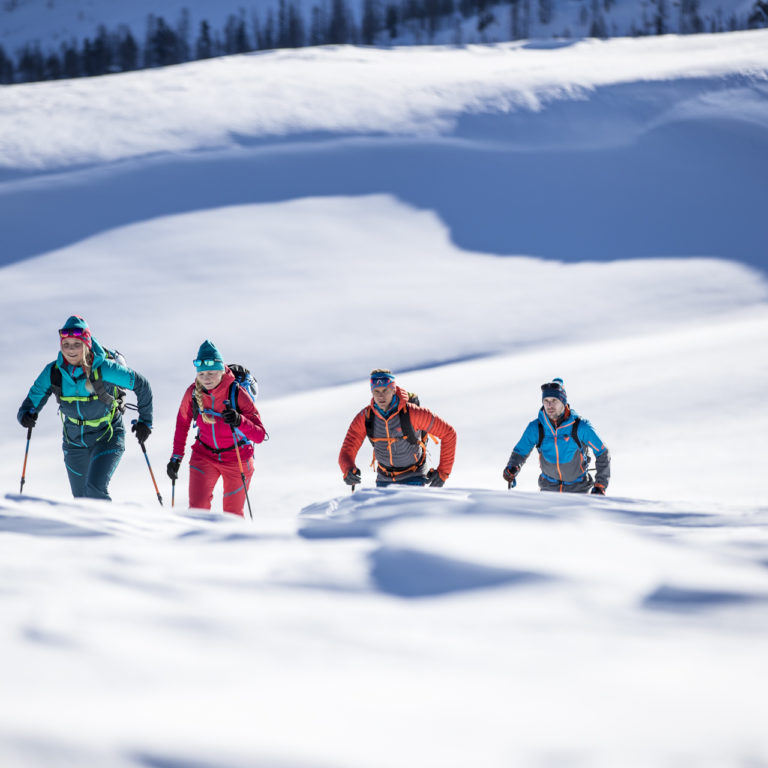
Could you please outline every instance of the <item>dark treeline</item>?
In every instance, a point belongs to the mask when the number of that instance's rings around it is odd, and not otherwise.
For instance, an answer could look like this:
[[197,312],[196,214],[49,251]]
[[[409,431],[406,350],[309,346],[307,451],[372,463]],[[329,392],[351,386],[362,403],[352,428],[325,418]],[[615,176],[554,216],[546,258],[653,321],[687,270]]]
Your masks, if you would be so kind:
[[[324,0],[322,5],[313,5],[306,21],[295,0],[280,0],[277,9],[270,9],[261,19],[256,13],[231,15],[222,29],[216,30],[205,19],[192,31],[189,11],[185,9],[173,26],[161,16],[149,15],[143,40],[137,40],[126,25],[112,31],[101,25],[93,38],[61,44],[59,50],[43,52],[37,43],[25,46],[12,57],[0,45],[0,84],[7,84],[92,76],[163,66],[219,56],[260,50],[346,43],[370,45],[392,41],[406,35],[416,42],[430,42],[439,29],[454,29],[453,42],[461,43],[462,20],[474,18],[479,33],[497,20],[493,11],[501,5],[509,5],[509,39],[527,38],[533,14],[541,25],[549,24],[554,16],[555,0],[379,0],[363,0],[359,23],[346,0]],[[676,27],[682,33],[719,32],[744,27],[733,17],[705,23],[699,16],[699,0],[680,0]],[[631,34],[664,34],[670,31],[671,0],[650,0],[639,25],[632,24]],[[618,30],[608,29],[604,15],[617,0],[584,0],[580,22],[588,28],[590,36],[607,37],[618,35]],[[749,28],[768,27],[768,0],[756,0],[745,25]],[[559,34],[569,35],[567,28]]]

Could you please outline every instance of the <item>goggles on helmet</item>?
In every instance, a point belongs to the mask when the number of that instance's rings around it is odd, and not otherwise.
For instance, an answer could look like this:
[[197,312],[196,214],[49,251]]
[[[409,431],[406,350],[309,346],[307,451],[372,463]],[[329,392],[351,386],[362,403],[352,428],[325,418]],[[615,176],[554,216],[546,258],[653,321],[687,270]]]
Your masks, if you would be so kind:
[[561,391],[565,391],[563,386],[557,382],[549,382],[541,385],[541,390],[544,391],[549,389],[554,390]]

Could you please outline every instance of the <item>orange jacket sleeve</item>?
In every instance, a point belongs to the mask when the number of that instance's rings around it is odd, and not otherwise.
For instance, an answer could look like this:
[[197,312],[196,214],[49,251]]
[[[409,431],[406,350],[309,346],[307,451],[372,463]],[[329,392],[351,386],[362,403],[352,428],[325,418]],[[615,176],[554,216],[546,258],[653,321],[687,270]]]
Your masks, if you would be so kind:
[[363,409],[353,419],[349,427],[343,442],[338,461],[343,475],[345,475],[352,469],[356,468],[356,460],[357,454],[366,437],[365,422],[365,409]]
[[437,469],[441,479],[446,480],[452,471],[455,455],[457,437],[455,429],[445,421],[441,419],[427,409],[422,407],[411,405],[409,411],[413,428],[417,431],[424,430],[440,439],[440,461]]

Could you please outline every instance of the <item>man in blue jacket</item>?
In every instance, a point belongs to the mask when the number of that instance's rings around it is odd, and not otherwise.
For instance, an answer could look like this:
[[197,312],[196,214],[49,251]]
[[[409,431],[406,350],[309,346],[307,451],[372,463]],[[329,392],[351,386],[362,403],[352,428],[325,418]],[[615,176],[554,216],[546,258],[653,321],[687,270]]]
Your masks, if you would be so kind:
[[104,349],[92,336],[85,320],[78,316],[71,316],[59,331],[60,350],[57,359],[46,366],[33,384],[19,410],[17,418],[22,427],[29,429],[35,426],[40,411],[52,394],[56,397],[63,425],[63,446],[64,460],[73,496],[110,500],[108,484],[125,451],[125,430],[122,419],[124,390],[132,390],[136,393],[139,418],[131,429],[142,445],[150,436],[152,425],[152,393],[149,383],[141,374],[123,364],[122,358]]
[[[541,491],[585,493],[591,489],[593,494],[605,495],[610,477],[610,456],[609,451],[588,421],[579,417],[569,405],[562,379],[557,378],[541,386],[543,404],[537,419],[529,423],[522,436],[515,446],[503,473],[504,479],[513,487],[516,483],[516,476],[535,446],[539,452],[541,473],[538,482]],[[594,481],[588,473],[590,447],[594,453],[596,473]]]

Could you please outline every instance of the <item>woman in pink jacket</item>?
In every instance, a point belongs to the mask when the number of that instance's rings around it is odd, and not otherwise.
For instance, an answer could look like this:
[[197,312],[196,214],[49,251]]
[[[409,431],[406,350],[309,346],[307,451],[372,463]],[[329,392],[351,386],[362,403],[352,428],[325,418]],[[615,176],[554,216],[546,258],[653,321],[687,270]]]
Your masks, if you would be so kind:
[[[213,343],[207,340],[201,346],[194,364],[197,370],[195,381],[185,392],[178,412],[172,455],[167,467],[167,474],[174,482],[177,478],[190,426],[194,420],[198,430],[191,452],[189,486],[189,505],[194,508],[210,509],[214,488],[220,476],[223,480],[223,511],[242,516],[246,494],[253,472],[253,443],[260,443],[265,439],[266,433],[257,410],[249,394],[241,389]],[[246,480],[246,487],[243,486],[240,463]]]

